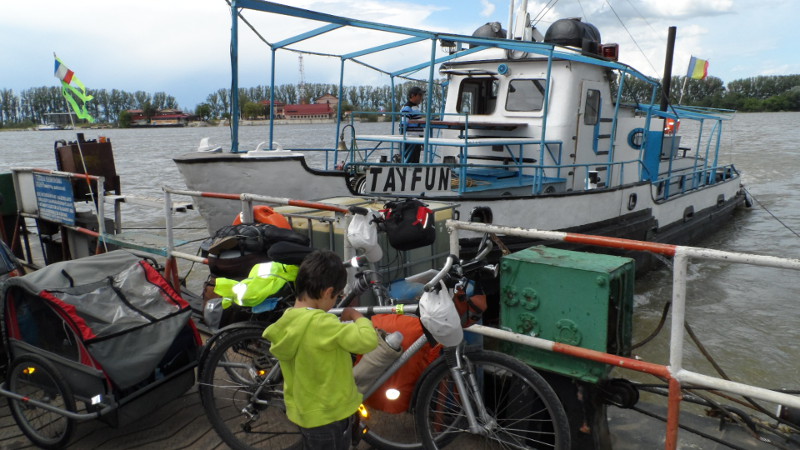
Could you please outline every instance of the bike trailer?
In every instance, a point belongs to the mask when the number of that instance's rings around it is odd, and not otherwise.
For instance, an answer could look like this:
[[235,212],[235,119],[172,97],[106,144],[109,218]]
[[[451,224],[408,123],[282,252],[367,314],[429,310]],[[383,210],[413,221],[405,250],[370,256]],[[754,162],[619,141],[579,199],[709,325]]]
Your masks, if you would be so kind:
[[[150,264],[127,252],[118,251],[53,264],[27,275],[9,280],[1,288],[3,337],[10,359],[8,379],[12,379],[16,360],[47,360],[40,365],[58,373],[52,375],[67,384],[79,419],[96,417],[113,426],[128,423],[182,394],[194,384],[194,371],[202,342],[190,317],[191,307]],[[0,393],[13,398],[13,383],[5,383]]]

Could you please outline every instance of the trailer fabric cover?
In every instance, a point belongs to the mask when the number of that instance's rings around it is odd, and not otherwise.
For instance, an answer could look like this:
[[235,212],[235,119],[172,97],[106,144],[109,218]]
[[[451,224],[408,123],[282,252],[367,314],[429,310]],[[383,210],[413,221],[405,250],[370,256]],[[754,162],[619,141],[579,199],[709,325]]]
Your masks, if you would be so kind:
[[180,331],[184,328],[190,319],[191,308],[152,266],[125,251],[119,251],[53,264],[28,275],[11,279],[5,289],[13,285],[19,286],[38,296],[63,312],[72,322],[89,352],[115,384],[124,390],[145,380],[153,373]]

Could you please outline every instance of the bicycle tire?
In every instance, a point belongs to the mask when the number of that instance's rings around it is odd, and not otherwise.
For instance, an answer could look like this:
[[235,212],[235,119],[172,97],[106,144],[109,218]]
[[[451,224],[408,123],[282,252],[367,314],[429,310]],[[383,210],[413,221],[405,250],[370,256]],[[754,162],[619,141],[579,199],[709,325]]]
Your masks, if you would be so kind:
[[[367,432],[362,435],[363,440],[370,444],[373,448],[383,450],[419,450],[424,448],[418,433],[413,405],[414,394],[409,410],[398,414],[384,412],[367,406],[369,417],[362,420],[362,427],[367,426]],[[443,357],[439,357],[426,367],[418,379],[415,391],[420,387],[420,381],[437,365],[445,363]],[[380,389],[371,395],[386,395],[385,391]],[[444,446],[445,442],[440,441],[440,445]]]
[[[72,391],[53,364],[42,356],[30,354],[15,358],[9,367],[7,378],[7,384],[10,391],[30,399],[42,402],[67,411],[76,412],[75,403]],[[8,406],[15,421],[23,433],[38,447],[50,449],[63,448],[70,442],[76,421],[58,413],[35,406],[28,402],[8,397]]]
[[279,363],[269,352],[269,342],[262,338],[263,327],[252,327],[232,330],[218,340],[201,364],[202,368],[198,387],[203,407],[212,426],[225,444],[236,450],[265,449],[285,449],[301,443],[300,429],[287,418],[283,397],[283,378],[263,386],[257,397],[258,403],[254,402],[254,393],[263,380],[262,375]]
[[465,353],[464,367],[467,373],[475,376],[489,420],[482,419],[480,413],[476,412],[478,424],[485,434],[472,434],[469,430],[459,394],[455,386],[449,366],[444,361],[438,362],[421,382],[415,408],[416,424],[426,450],[439,448],[459,438],[464,439],[466,446],[471,439],[482,439],[486,448],[550,448],[558,450],[570,449],[570,434],[568,418],[560,401],[550,385],[531,367],[507,355],[492,351],[478,350]]
[[361,438],[374,448],[384,450],[417,450],[423,448],[422,443],[417,434],[414,415],[409,411],[397,414],[388,413],[372,408],[367,407],[368,417],[360,419],[362,427],[366,426],[366,431]]

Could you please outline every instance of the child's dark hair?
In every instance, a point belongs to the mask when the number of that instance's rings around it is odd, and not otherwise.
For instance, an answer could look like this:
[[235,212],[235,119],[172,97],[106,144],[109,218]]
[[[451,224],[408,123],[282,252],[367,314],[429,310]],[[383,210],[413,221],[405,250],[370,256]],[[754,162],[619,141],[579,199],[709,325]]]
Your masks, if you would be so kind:
[[316,299],[321,298],[323,291],[330,287],[334,287],[334,293],[338,293],[343,290],[346,284],[347,274],[341,259],[336,253],[326,250],[317,250],[305,257],[299,269],[295,284],[297,289],[298,296],[304,295],[308,297]]

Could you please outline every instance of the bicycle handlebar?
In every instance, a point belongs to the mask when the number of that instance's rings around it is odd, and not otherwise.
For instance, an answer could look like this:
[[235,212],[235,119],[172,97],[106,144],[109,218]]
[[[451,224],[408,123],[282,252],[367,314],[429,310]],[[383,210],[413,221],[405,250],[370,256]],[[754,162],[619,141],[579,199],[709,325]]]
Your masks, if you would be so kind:
[[446,276],[452,267],[455,262],[457,258],[455,255],[449,254],[444,266],[436,275],[433,279],[426,284],[423,288],[425,292],[429,292],[436,287],[441,280]]
[[[419,304],[397,304],[399,305],[387,306],[365,306],[353,307],[354,310],[366,316],[369,316],[377,314],[416,314],[419,309]],[[340,316],[345,308],[342,307],[336,307],[329,310],[328,312],[335,315]]]
[[429,292],[437,287],[440,281],[446,277],[454,266],[458,267],[460,276],[464,273],[473,271],[475,269],[483,266],[482,262],[491,251],[494,248],[492,242],[487,240],[479,253],[472,259],[466,262],[460,261],[456,265],[457,257],[454,255],[448,255],[447,259],[444,266],[436,275],[435,277],[424,286],[424,291]]
[[355,206],[350,206],[348,209],[350,213],[354,215],[356,214],[363,215],[367,215],[369,211],[367,208]]

